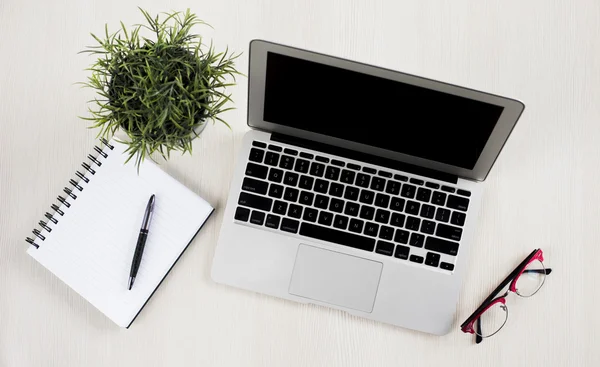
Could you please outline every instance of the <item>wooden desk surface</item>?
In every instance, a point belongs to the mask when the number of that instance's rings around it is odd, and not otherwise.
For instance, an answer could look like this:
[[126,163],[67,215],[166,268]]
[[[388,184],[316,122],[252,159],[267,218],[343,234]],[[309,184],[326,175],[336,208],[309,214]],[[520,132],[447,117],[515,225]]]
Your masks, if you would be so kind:
[[[600,244],[600,3],[594,0],[556,1],[537,0],[523,1],[319,0],[175,1],[62,1],[2,0],[0,10],[0,366],[360,366],[600,366],[599,266]],[[129,331],[120,329],[27,255],[25,239],[94,145],[95,132],[76,116],[86,114],[86,102],[94,94],[73,84],[85,80],[90,57],[76,53],[92,42],[89,32],[102,33],[105,22],[114,30],[122,19],[128,25],[143,21],[136,4],[154,12],[190,8],[216,28],[203,30],[218,46],[246,52],[239,60],[240,70],[247,70],[249,40],[261,38],[518,98],[527,104],[526,110],[487,181],[480,221],[456,315],[456,329],[447,336],[437,337],[359,319],[338,311],[290,302],[218,285],[210,280],[209,273],[237,148],[246,129],[247,80],[242,78],[232,92],[239,108],[226,116],[234,131],[217,124],[208,128],[194,144],[194,156],[175,156],[161,167],[216,206],[216,212]],[[493,287],[534,247],[544,248],[546,264],[554,269],[542,291],[530,300],[509,296],[510,321],[502,332],[477,347],[458,327]],[[319,81],[324,94],[315,94],[313,103],[321,103],[327,89],[327,81]]]

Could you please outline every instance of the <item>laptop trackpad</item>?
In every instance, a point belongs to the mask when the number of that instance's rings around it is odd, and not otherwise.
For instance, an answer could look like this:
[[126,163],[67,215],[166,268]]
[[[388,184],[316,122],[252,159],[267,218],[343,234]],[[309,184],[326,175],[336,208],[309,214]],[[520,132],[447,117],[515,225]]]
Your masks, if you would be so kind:
[[372,312],[382,269],[382,263],[301,244],[299,247],[289,288],[289,293],[298,296],[364,312]]

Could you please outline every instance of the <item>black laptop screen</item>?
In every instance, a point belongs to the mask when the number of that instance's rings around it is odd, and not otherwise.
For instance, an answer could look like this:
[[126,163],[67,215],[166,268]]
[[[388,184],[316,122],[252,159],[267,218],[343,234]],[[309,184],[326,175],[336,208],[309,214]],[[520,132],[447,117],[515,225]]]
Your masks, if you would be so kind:
[[503,111],[503,107],[395,81],[279,54],[268,52],[265,89],[264,120],[270,122],[423,158],[467,169],[473,169],[494,127]]

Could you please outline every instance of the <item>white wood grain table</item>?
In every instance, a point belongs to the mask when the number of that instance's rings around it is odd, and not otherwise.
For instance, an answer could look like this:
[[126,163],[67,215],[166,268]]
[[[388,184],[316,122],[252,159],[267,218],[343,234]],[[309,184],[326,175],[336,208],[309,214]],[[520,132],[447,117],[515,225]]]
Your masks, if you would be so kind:
[[[159,1],[1,0],[0,13],[0,366],[349,366],[600,366],[599,311],[600,197],[600,3],[596,0],[551,1],[547,0],[451,0],[447,1],[397,0],[281,0]],[[194,144],[194,156],[175,156],[161,167],[217,207],[216,212],[130,329],[120,329],[25,254],[25,239],[93,147],[95,134],[77,115],[86,115],[86,102],[93,94],[73,84],[88,76],[84,69],[93,59],[76,53],[92,42],[88,32],[102,33],[105,22],[114,30],[120,19],[129,25],[143,21],[136,4],[152,12],[191,9],[216,28],[202,30],[218,46],[246,52],[239,60],[240,69],[246,71],[248,42],[254,38],[261,38],[518,98],[528,106],[487,181],[480,221],[457,311],[454,330],[447,336],[437,337],[364,320],[325,308],[297,304],[219,285],[210,280],[209,273],[236,151],[246,127],[247,79],[241,78],[233,93],[238,109],[226,115],[233,131],[219,125],[210,126]],[[518,262],[535,247],[543,247],[547,265],[555,269],[542,290],[531,299],[509,298],[511,318],[501,333],[477,346],[459,330],[459,324]],[[307,96],[307,116],[311,105],[327,104],[327,80],[314,80],[315,96]]]

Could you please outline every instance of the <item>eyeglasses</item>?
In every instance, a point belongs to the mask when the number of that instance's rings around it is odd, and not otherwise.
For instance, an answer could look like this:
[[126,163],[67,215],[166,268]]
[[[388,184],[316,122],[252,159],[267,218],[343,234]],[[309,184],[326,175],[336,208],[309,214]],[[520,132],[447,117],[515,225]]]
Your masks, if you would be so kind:
[[[485,338],[491,337],[501,330],[508,319],[508,308],[506,304],[506,297],[511,291],[521,297],[531,297],[539,291],[545,282],[546,276],[550,274],[552,270],[543,266],[543,253],[541,249],[536,249],[519,264],[484,301],[478,308],[461,326],[461,330],[465,333],[476,334],[476,343],[478,344]],[[505,293],[498,297],[497,296],[508,284],[509,286]]]

